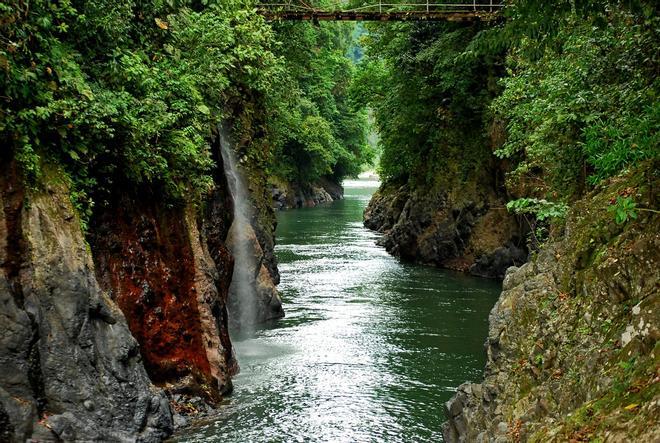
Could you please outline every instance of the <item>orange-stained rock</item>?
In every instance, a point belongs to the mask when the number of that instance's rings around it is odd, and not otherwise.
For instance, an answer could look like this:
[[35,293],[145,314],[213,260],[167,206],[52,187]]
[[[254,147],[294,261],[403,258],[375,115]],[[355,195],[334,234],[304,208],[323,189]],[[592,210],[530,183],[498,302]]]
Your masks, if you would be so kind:
[[128,441],[159,442],[171,434],[173,425],[169,404],[164,392],[151,384],[140,358],[137,341],[132,337],[122,312],[100,287],[94,274],[92,258],[84,237],[79,219],[71,202],[64,173],[54,168],[45,167],[43,187],[25,188],[15,163],[0,154],[0,441]]
[[204,238],[197,226],[197,216],[193,210],[180,208],[168,209],[155,203],[124,198],[94,220],[92,243],[99,281],[110,291],[127,318],[131,331],[140,344],[140,349],[148,372],[153,381],[174,390],[201,394],[210,399],[218,399],[219,395],[231,389],[230,376],[236,369],[226,327],[226,294],[232,262],[228,254],[215,254],[222,262],[214,261]]

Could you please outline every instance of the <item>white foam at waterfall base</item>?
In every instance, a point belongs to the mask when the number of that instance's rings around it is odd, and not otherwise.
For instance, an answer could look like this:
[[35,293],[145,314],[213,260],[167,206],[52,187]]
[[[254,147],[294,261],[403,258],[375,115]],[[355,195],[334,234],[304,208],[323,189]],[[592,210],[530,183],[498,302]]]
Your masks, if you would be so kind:
[[249,221],[252,215],[252,210],[246,185],[242,175],[238,167],[235,154],[226,132],[223,128],[219,126],[219,138],[224,171],[233,202],[234,216],[228,239],[232,239],[230,249],[235,261],[231,284],[229,290],[229,296],[233,298],[229,304],[229,315],[233,322],[237,324],[242,332],[254,328],[257,318],[256,305],[257,303],[254,282],[255,275],[250,271],[256,268],[255,257],[251,249],[252,229]]

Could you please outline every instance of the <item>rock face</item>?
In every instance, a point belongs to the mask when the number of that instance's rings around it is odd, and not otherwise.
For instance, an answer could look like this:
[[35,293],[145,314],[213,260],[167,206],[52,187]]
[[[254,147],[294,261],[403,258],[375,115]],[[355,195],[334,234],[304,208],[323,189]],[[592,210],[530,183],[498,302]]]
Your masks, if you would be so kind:
[[[199,396],[213,404],[232,389],[231,377],[239,370],[230,340],[229,326],[234,320],[229,307],[233,298],[230,289],[235,268],[245,274],[252,291],[251,308],[259,312],[262,320],[283,316],[283,310],[275,285],[279,279],[274,252],[274,220],[272,208],[256,204],[253,225],[249,227],[249,244],[257,266],[248,267],[245,263],[234,263],[238,259],[231,249],[237,243],[232,233],[234,205],[225,173],[218,139],[213,146],[217,166],[214,170],[215,189],[197,209],[191,207],[169,206],[154,194],[143,193],[139,195],[132,190],[120,189],[115,192],[119,197],[97,212],[92,221],[89,236],[99,281],[115,300],[126,316],[131,331],[139,343],[147,372],[154,382],[176,396]],[[257,204],[265,199],[258,193],[266,190],[257,171],[250,179],[250,192]]]
[[515,219],[507,213],[502,199],[498,198],[492,188],[486,185],[466,184],[451,189],[432,192],[425,189],[412,190],[408,184],[386,183],[374,195],[364,213],[364,223],[367,228],[385,233],[380,242],[391,253],[404,259],[462,271],[468,271],[474,275],[492,278],[503,278],[506,269],[510,266],[523,264],[527,258],[521,231]]
[[252,330],[256,325],[284,316],[284,312],[278,291],[275,286],[280,281],[274,249],[274,234],[277,224],[274,210],[270,204],[270,197],[266,184],[266,175],[263,169],[244,158],[242,163],[235,158],[237,153],[225,137],[221,137],[220,149],[228,192],[233,219],[226,237],[226,244],[235,260],[234,268],[229,289],[228,304],[229,323],[235,331],[246,328]]
[[328,179],[322,179],[317,182],[312,184],[302,185],[277,181],[270,184],[273,208],[279,210],[307,207],[313,207],[321,204],[343,199],[343,188],[337,184]]
[[[200,222],[203,217],[191,208],[178,208],[168,209],[149,198],[137,200],[125,196],[102,212],[94,221],[90,236],[98,276],[103,286],[113,297],[126,316],[131,331],[140,344],[146,368],[153,381],[171,391],[195,394],[216,401],[220,395],[231,390],[230,376],[237,370],[227,329],[226,299],[233,263],[231,256],[223,243],[226,232],[222,226],[209,227]],[[224,220],[217,213],[217,220]]]
[[0,441],[23,441],[27,439],[75,441],[160,441],[172,432],[172,417],[167,399],[161,390],[152,385],[143,366],[139,345],[131,335],[124,316],[117,306],[100,287],[95,277],[93,261],[82,234],[79,220],[70,202],[67,188],[54,171],[45,191],[25,191],[12,162],[3,160],[0,164],[0,309],[0,336]]
[[[229,291],[228,308],[230,315],[230,321],[235,327],[248,326],[283,317],[284,313],[282,303],[270,272],[266,265],[266,257],[257,237],[252,225],[248,224],[240,229],[233,223],[227,239],[227,246],[236,259],[236,271]],[[247,252],[246,257],[235,252],[240,248]],[[243,286],[235,283],[243,281]]]
[[507,271],[502,295],[491,313],[487,350],[488,358],[484,383],[462,385],[453,399],[447,403],[444,435],[447,442],[564,441],[660,441],[660,394],[658,373],[660,322],[660,216],[640,209],[637,220],[618,226],[606,208],[617,195],[632,195],[640,208],[653,208],[657,198],[658,181],[644,181],[653,174],[643,171],[612,182],[577,203],[569,216],[563,236],[547,245],[534,261]]
[[172,404],[177,425],[185,425],[186,404],[196,404],[198,410],[206,410],[232,389],[231,378],[238,370],[229,335],[229,292],[235,261],[228,246],[246,242],[254,259],[253,266],[242,265],[254,296],[252,308],[258,311],[261,321],[284,315],[275,285],[279,279],[274,252],[275,219],[263,177],[255,175],[252,191],[256,213],[245,239],[229,235],[233,220],[233,205],[219,155],[214,173],[215,191],[196,207],[168,204],[149,190],[124,189],[117,180],[111,201],[97,207],[84,237],[62,173],[56,172],[42,181],[50,186],[43,192],[25,192],[11,159],[3,159],[0,180],[0,299],[1,305],[0,370],[0,441],[22,441],[27,438],[77,440],[161,441],[173,431]]

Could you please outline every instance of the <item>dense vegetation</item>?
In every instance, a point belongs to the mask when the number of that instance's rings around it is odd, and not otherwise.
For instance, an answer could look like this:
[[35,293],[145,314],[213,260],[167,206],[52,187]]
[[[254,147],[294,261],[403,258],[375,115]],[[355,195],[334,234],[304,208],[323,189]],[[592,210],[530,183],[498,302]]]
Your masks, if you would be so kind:
[[273,42],[272,34],[262,21],[240,8],[238,2],[218,2],[203,8],[190,3],[176,7],[170,2],[99,1],[86,2],[14,1],[1,5],[3,44],[1,50],[3,104],[2,137],[10,142],[25,171],[34,179],[39,175],[41,158],[49,157],[65,165],[72,176],[78,197],[84,199],[89,192],[109,185],[108,180],[122,178],[133,184],[155,185],[174,198],[206,192],[211,185],[209,141],[212,126],[224,117],[224,105],[241,90],[267,94],[272,85],[269,79],[279,68],[269,46]]
[[470,171],[480,167],[489,157],[483,153],[486,146],[485,132],[473,129],[484,127],[484,111],[493,94],[492,83],[494,64],[484,57],[470,56],[466,52],[471,41],[480,30],[480,26],[464,26],[451,23],[395,23],[386,25],[369,25],[370,35],[363,40],[370,56],[361,66],[352,92],[357,100],[373,108],[382,142],[383,151],[380,163],[380,174],[386,180],[410,180],[419,186],[429,186],[437,183],[446,185],[450,177],[466,177]]
[[325,174],[337,179],[358,172],[361,163],[369,159],[365,139],[365,113],[350,104],[346,92],[351,80],[353,65],[344,55],[350,44],[351,29],[347,27],[279,26],[274,30],[255,12],[253,1],[157,0],[138,2],[131,0],[62,0],[10,1],[0,4],[0,73],[1,105],[0,134],[32,183],[38,183],[43,159],[64,165],[72,181],[74,202],[89,217],[94,203],[102,202],[117,182],[157,190],[173,202],[200,198],[213,187],[211,141],[220,121],[231,121],[237,140],[250,139],[240,154],[254,165],[290,180],[313,180]]
[[367,119],[365,109],[349,99],[348,92],[353,80],[355,67],[347,55],[352,46],[354,25],[325,23],[315,25],[308,22],[282,22],[273,27],[282,43],[277,53],[284,57],[287,75],[278,91],[275,122],[276,146],[273,171],[280,178],[301,183],[311,182],[325,175],[337,181],[346,176],[359,174],[362,164],[371,162],[373,154],[366,142]]
[[380,167],[385,180],[404,180],[420,187],[419,172],[426,171],[427,182],[452,176],[464,180],[467,172],[493,153],[508,164],[507,189],[514,201],[509,207],[519,212],[533,212],[542,218],[561,216],[569,203],[594,185],[645,159],[658,157],[660,141],[659,72],[660,21],[653,2],[540,1],[518,0],[508,5],[505,20],[495,25],[413,23],[369,26],[370,35],[365,41],[367,59],[361,66],[354,92],[363,102],[373,107],[382,137],[383,157]]
[[618,173],[635,162],[658,155],[660,143],[660,108],[658,100],[660,81],[657,76],[660,65],[657,49],[660,42],[660,20],[651,2],[578,2],[572,10],[568,1],[558,9],[523,1],[521,6],[512,11],[511,30],[506,35],[519,28],[518,22],[529,23],[533,18],[540,24],[535,28],[527,29],[515,42],[508,55],[508,74],[502,83],[503,93],[492,106],[495,116],[507,123],[507,141],[496,153],[499,157],[516,159],[512,178],[519,181],[531,176],[540,179],[532,187],[531,192],[557,199],[571,198],[582,193],[586,187]]
[[209,143],[219,123],[229,118],[239,139],[250,139],[240,154],[272,175],[289,181],[310,182],[324,176],[337,180],[356,173],[375,156],[366,141],[367,124],[366,105],[373,109],[383,148],[380,171],[386,181],[411,181],[416,186],[448,185],[447,180],[464,180],[495,156],[508,160],[508,191],[518,200],[512,209],[560,214],[562,206],[602,180],[635,163],[658,155],[660,117],[658,48],[660,27],[653,2],[540,1],[516,0],[507,8],[506,19],[496,24],[410,23],[368,25],[369,34],[362,39],[368,56],[354,68],[362,53],[352,45],[358,32],[349,24],[278,23],[269,26],[254,10],[254,1],[151,0],[146,2],[95,0],[11,1],[0,4],[0,61],[2,97],[0,133],[30,179],[36,183],[44,157],[65,165],[72,179],[76,204],[86,212],[99,200],[119,181],[156,188],[173,200],[200,197],[213,186],[210,174],[214,162]]

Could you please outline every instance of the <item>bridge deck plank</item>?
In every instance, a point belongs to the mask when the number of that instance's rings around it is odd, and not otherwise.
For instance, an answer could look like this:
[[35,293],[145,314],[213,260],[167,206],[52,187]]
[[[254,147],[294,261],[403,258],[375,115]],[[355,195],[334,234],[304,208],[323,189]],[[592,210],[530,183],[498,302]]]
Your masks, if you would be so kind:
[[379,12],[370,11],[364,12],[342,11],[276,11],[264,9],[259,11],[269,20],[284,20],[299,21],[303,20],[320,21],[460,21],[491,21],[497,19],[498,12],[472,11],[467,12],[463,11],[455,12],[448,11],[436,12],[419,11]]

